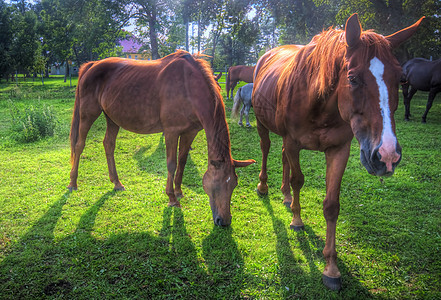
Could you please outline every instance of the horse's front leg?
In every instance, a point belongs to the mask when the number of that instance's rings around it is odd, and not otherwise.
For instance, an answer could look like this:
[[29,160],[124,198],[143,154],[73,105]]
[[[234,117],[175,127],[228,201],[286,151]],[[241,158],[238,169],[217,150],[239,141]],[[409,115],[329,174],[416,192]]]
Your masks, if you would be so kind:
[[323,203],[323,211],[327,226],[326,233],[326,242],[323,252],[326,263],[322,278],[324,285],[333,290],[339,290],[341,287],[341,275],[337,265],[337,253],[335,249],[335,238],[336,226],[340,208],[339,199],[341,182],[348,159],[350,150],[350,141],[343,146],[338,148],[331,148],[325,151],[327,165],[326,174],[326,197]]
[[119,180],[116,168],[114,156],[114,152],[116,143],[116,139],[120,126],[116,125],[106,114],[107,128],[105,136],[103,143],[105,150],[108,167],[109,174],[109,178],[112,183],[114,183],[114,191],[122,191],[126,189],[124,187]]
[[282,151],[282,158],[283,176],[281,190],[284,196],[283,204],[287,207],[291,207],[292,200],[290,184],[290,168],[288,160],[286,156],[285,150],[283,146]]
[[175,134],[171,134],[165,133],[166,152],[167,158],[167,164],[168,174],[166,188],[166,193],[169,197],[169,201],[168,205],[173,206],[180,207],[180,202],[178,201],[174,191],[173,183],[176,169],[177,167],[177,150],[178,140],[179,136]]
[[259,175],[260,182],[257,187],[257,191],[259,195],[266,195],[268,192],[268,188],[267,181],[268,177],[267,172],[267,160],[271,142],[269,138],[269,130],[261,123],[257,119],[257,130],[261,140],[260,141],[262,156],[261,171]]
[[177,198],[183,197],[181,186],[183,175],[184,170],[187,160],[189,151],[192,143],[194,139],[198,132],[198,130],[195,130],[180,136],[179,145],[178,164],[174,181],[174,193]]

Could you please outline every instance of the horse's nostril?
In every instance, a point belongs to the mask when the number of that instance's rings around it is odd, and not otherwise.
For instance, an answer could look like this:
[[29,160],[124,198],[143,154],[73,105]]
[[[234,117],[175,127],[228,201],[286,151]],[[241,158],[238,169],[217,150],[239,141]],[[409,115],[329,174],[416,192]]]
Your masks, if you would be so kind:
[[373,162],[381,161],[382,156],[381,155],[378,148],[377,148],[373,150],[371,157]]
[[217,216],[214,221],[215,225],[220,226],[224,226],[223,219],[219,216]]

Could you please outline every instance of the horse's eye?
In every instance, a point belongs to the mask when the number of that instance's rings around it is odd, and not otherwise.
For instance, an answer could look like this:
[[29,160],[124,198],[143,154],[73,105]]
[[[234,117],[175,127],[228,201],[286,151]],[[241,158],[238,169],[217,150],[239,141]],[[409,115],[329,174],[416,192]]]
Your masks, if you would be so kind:
[[350,75],[349,77],[348,75],[348,80],[350,84],[352,87],[356,87],[358,85],[358,81],[356,76],[354,76]]

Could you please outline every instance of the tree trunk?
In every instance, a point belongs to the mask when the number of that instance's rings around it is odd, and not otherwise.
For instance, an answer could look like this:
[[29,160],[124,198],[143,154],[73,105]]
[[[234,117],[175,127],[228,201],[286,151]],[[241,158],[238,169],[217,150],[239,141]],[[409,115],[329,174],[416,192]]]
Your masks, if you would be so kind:
[[158,50],[157,34],[156,30],[156,26],[157,22],[156,19],[157,15],[156,8],[156,3],[155,3],[152,8],[149,19],[149,32],[151,45],[152,57],[153,60],[158,59],[160,58]]
[[69,63],[67,59],[66,62],[66,66],[65,71],[64,82],[68,81],[67,80],[67,76],[68,77],[70,72]]

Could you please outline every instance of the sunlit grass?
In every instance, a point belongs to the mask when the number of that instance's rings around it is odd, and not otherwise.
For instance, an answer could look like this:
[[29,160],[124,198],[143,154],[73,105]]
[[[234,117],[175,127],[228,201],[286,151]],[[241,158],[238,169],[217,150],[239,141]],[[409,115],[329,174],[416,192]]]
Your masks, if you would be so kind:
[[[403,158],[394,176],[383,180],[369,175],[360,163],[358,143],[353,140],[350,158],[342,184],[341,207],[337,231],[337,248],[344,289],[338,293],[329,291],[321,284],[321,274],[325,264],[322,253],[324,247],[326,227],[322,211],[322,203],[325,196],[325,162],[323,152],[301,151],[301,162],[305,180],[301,202],[305,231],[297,233],[288,229],[293,215],[282,204],[281,139],[273,134],[269,163],[269,195],[261,198],[256,193],[261,156],[254,115],[250,114],[252,129],[239,127],[236,120],[230,120],[231,101],[226,102],[233,156],[237,159],[256,159],[257,164],[238,170],[239,184],[234,192],[231,205],[233,220],[230,228],[214,227],[207,196],[202,189],[202,178],[207,166],[206,144],[204,132],[199,133],[192,146],[184,175],[182,209],[169,208],[165,187],[167,172],[164,140],[161,134],[137,135],[121,129],[117,140],[116,163],[120,178],[127,190],[123,192],[112,192],[113,185],[109,180],[102,142],[105,130],[105,118],[99,118],[92,127],[80,162],[78,190],[68,194],[70,149],[68,137],[75,90],[58,78],[46,81],[44,88],[39,81],[0,86],[0,298],[35,298],[54,297],[70,298],[181,298],[194,299],[235,298],[278,299],[291,298],[320,299],[362,299],[366,298],[395,299],[420,298],[435,299],[441,297],[441,217],[439,213],[441,206],[441,104],[437,98],[425,124],[419,123],[428,95],[419,92],[411,104],[413,119],[406,123],[401,103],[396,115],[398,140],[403,148]],[[60,121],[55,136],[30,144],[19,144],[9,138],[10,117],[7,99],[11,99],[19,107],[25,107],[38,101],[52,107]]]

